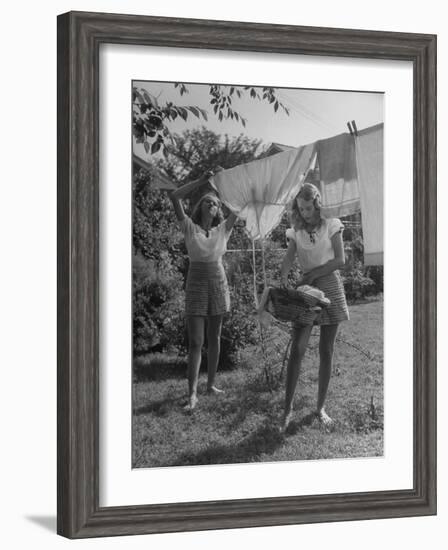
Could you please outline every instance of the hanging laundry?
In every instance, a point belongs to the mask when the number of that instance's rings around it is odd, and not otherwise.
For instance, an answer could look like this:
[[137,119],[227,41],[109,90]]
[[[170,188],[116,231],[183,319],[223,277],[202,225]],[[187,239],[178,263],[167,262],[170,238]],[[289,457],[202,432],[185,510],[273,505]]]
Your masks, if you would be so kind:
[[364,265],[383,265],[383,146],[384,124],[379,124],[360,131],[355,139],[361,212],[364,246]]
[[338,218],[356,213],[360,210],[360,204],[357,178],[356,159],[354,140],[352,135],[346,133],[316,142],[317,159],[320,172],[321,192],[324,216]]
[[314,144],[310,144],[232,168],[218,173],[209,180],[219,193],[220,199],[246,223],[246,229],[251,239],[265,238],[281,220],[285,208],[288,203],[298,192],[308,172],[314,152]]

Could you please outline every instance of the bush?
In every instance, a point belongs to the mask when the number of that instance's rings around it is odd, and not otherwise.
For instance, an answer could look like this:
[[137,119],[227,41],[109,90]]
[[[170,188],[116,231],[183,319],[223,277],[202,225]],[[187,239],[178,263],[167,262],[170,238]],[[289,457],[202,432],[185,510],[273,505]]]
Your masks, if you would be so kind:
[[384,288],[383,283],[384,271],[383,266],[369,266],[365,268],[365,274],[373,281],[374,285],[373,293],[376,294],[383,293]]
[[354,261],[356,262],[349,263],[341,274],[343,280],[346,297],[348,301],[353,301],[361,299],[368,295],[373,293],[375,285],[373,280],[364,274],[365,269],[360,261]]
[[184,294],[183,289],[183,279],[177,268],[173,264],[168,254],[162,254],[159,262],[144,259],[142,256],[135,256],[133,264],[133,320],[134,352],[138,354],[154,351],[181,352],[185,350]]
[[238,362],[239,352],[251,344],[257,343],[257,323],[254,304],[252,279],[250,275],[243,273],[235,273],[233,276],[233,283],[230,287],[231,301],[231,308],[229,313],[225,315],[222,330],[220,365],[225,368],[235,366]]
[[346,296],[349,301],[354,301],[362,299],[366,297],[378,294],[383,292],[383,266],[364,266],[364,247],[362,234],[360,228],[356,232],[344,232],[344,237],[349,236],[350,240],[344,241],[346,261],[346,264],[341,273],[343,279]]

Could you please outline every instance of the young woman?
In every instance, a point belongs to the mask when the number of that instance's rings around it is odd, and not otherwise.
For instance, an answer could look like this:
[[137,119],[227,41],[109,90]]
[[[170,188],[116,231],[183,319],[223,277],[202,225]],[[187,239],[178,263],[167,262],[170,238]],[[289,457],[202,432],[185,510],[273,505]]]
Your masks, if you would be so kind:
[[222,262],[222,257],[226,251],[226,246],[237,216],[232,213],[224,220],[218,196],[210,192],[202,196],[194,207],[190,218],[185,214],[181,201],[189,193],[200,188],[207,180],[201,179],[181,187],[171,194],[171,199],[184,236],[190,261],[186,285],[186,314],[189,345],[188,368],[189,402],[186,408],[192,411],[198,403],[197,390],[202,348],[204,341],[204,329],[207,328],[207,336],[208,348],[207,357],[208,375],[207,390],[211,395],[223,392],[215,386],[215,378],[219,359],[221,331],[223,316],[230,308],[230,297],[225,273]]
[[[293,201],[290,214],[292,228],[287,230],[288,248],[281,267],[281,281],[286,287],[288,274],[293,264],[296,255],[302,273],[299,284],[305,284],[320,288],[331,302],[330,306],[322,310],[319,322],[320,326],[320,341],[319,348],[320,360],[317,405],[315,413],[317,417],[324,426],[329,427],[333,422],[323,408],[331,375],[334,345],[339,323],[349,319],[349,315],[342,281],[338,271],[345,263],[344,249],[342,237],[343,225],[339,219],[333,218],[326,219],[321,216],[321,199],[319,191],[315,185],[305,183],[301,188],[297,196]],[[302,362],[312,329],[312,325],[301,325],[296,322],[293,326],[293,331],[291,347],[287,370],[285,406],[282,428],[285,432],[292,419],[293,411],[293,400]]]

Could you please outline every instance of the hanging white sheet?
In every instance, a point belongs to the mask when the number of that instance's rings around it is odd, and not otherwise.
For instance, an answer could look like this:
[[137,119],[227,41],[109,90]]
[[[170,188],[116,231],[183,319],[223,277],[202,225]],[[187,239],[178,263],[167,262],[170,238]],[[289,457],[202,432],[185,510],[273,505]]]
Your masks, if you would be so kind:
[[298,192],[308,172],[314,151],[314,144],[310,144],[232,168],[218,173],[209,180],[217,190],[222,201],[241,218],[246,221],[246,229],[251,239],[265,238],[275,227],[280,221],[287,204]]
[[360,211],[360,196],[358,186],[354,139],[352,135],[346,133],[316,142],[317,161],[319,165],[322,202],[323,206],[322,212],[325,217],[335,217],[340,218]]
[[383,123],[360,131],[357,138],[355,139],[360,198],[361,212],[364,246],[364,265],[383,265],[383,212],[384,208],[383,199],[383,140],[384,128]]

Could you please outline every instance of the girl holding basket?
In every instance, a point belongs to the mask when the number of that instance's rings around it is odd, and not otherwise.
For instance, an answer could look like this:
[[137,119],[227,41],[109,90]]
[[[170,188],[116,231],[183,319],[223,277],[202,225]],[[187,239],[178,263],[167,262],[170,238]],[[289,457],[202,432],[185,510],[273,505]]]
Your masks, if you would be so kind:
[[[288,246],[281,268],[281,283],[286,287],[288,275],[296,256],[302,272],[299,285],[311,285],[321,290],[330,301],[330,305],[322,310],[318,323],[320,327],[320,338],[319,349],[320,359],[317,404],[315,415],[326,428],[331,427],[333,422],[324,409],[324,405],[332,370],[333,352],[339,323],[349,319],[349,315],[342,281],[338,270],[344,266],[345,260],[342,236],[343,223],[337,218],[322,218],[321,213],[321,196],[317,187],[309,183],[305,183],[292,203],[290,218],[292,227],[286,231]],[[293,417],[293,401],[302,362],[309,340],[313,325],[304,325],[294,320],[290,355],[288,360],[285,397],[285,405],[282,430],[286,431]]]

